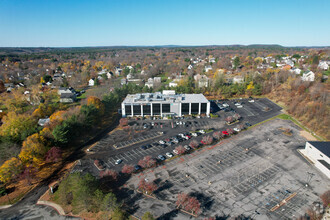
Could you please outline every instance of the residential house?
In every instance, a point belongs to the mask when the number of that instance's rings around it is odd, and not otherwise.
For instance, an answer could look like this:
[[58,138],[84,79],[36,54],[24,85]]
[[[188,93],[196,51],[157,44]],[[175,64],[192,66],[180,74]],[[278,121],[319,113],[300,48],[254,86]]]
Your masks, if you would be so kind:
[[88,82],[89,87],[90,86],[94,86],[95,84],[95,78],[91,78]]
[[62,93],[60,97],[60,102],[63,103],[72,103],[76,101],[76,94],[74,93]]
[[58,90],[58,94],[60,95],[64,93],[70,93],[68,94],[72,93],[75,93],[75,91],[71,86],[70,88],[64,87],[60,87]]
[[320,69],[324,70],[328,70],[330,62],[330,61],[320,61],[318,67]]
[[194,69],[192,68],[194,67],[190,64],[187,68],[188,68],[188,70]]
[[126,77],[128,80],[133,78],[133,74],[129,73],[128,73]]
[[127,79],[126,78],[122,78],[121,81],[121,85],[126,85],[127,83]]
[[115,71],[115,75],[118,76],[120,76],[122,73],[122,69],[118,67],[116,67]]
[[38,120],[38,125],[42,126],[43,127],[49,123],[50,121],[50,119],[48,118],[43,118]]
[[300,74],[302,70],[298,68],[294,68],[290,70],[292,72],[298,75]]
[[308,71],[308,72],[303,74],[302,79],[304,81],[314,81],[315,79],[315,75],[312,71]]
[[211,63],[215,63],[215,58],[209,58],[209,62]]
[[154,79],[153,78],[149,78],[147,82],[146,81],[145,86],[149,87],[147,88],[152,88],[154,85]]
[[209,66],[205,66],[205,71],[206,73],[211,70],[212,70],[212,66],[208,65]]
[[177,87],[178,85],[178,83],[177,82],[173,80],[173,81],[169,83],[169,87]]
[[292,60],[288,59],[287,58],[284,62],[288,65],[291,65],[289,66],[294,67],[294,62]]
[[153,80],[154,83],[161,83],[161,77],[154,77]]
[[235,83],[240,84],[244,82],[244,77],[242,76],[235,76],[234,78],[233,76],[233,81],[231,82]]

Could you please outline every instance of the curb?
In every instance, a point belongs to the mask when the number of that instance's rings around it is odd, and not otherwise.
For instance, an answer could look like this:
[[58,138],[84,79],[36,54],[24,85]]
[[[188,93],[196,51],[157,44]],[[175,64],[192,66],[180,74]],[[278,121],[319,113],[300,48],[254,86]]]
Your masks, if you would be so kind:
[[39,200],[38,200],[36,204],[39,205],[45,205],[51,207],[57,211],[59,215],[66,216],[66,215],[62,207],[59,205],[55,203],[47,201]]
[[2,209],[6,209],[12,206],[13,205],[2,205],[4,206],[0,206],[0,211]]

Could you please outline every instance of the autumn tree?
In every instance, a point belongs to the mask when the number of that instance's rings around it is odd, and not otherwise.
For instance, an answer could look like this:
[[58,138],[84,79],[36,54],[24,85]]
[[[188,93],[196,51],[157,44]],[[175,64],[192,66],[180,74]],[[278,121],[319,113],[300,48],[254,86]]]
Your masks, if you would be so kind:
[[52,147],[50,150],[49,149],[45,155],[45,161],[46,163],[53,162],[57,162],[61,159],[62,155],[62,150],[58,147]]
[[222,138],[224,136],[220,135],[223,134],[219,131],[215,131],[212,136],[213,136],[214,139],[218,140]]
[[154,182],[148,182],[143,178],[141,178],[139,182],[138,187],[142,192],[147,194],[151,194],[156,190],[157,190],[158,187],[157,186]]
[[106,169],[105,171],[101,171],[100,174],[100,176],[101,178],[106,177],[110,177],[114,180],[116,181],[118,177],[118,173],[114,170],[112,170]]
[[144,168],[149,168],[156,165],[157,161],[150,156],[146,156],[138,162],[138,165]]
[[94,96],[89,96],[91,97],[88,97],[87,101],[87,105],[94,105],[96,108],[97,109],[99,110],[100,115],[104,115],[105,107],[103,102],[98,98]]
[[134,172],[134,168],[133,165],[131,165],[125,164],[123,167],[121,172],[125,174],[130,174]]
[[10,139],[11,140],[15,142],[19,142],[25,140],[27,136],[31,135],[37,131],[37,120],[30,115],[24,114],[17,114],[14,112],[9,112],[8,114],[3,117],[3,124],[1,127],[0,131],[0,135]]
[[203,136],[202,142],[203,144],[208,145],[212,143],[213,142],[213,138],[210,136],[205,136],[204,138]]
[[148,212],[144,213],[144,214],[141,218],[141,220],[155,220],[155,219],[151,213],[149,212]]
[[21,173],[23,166],[21,162],[18,158],[14,157],[12,157],[12,158],[4,162],[0,168],[0,181],[4,183],[8,183],[9,182],[19,175]]
[[198,148],[199,145],[197,141],[196,140],[192,140],[189,144],[190,147],[194,149]]
[[6,89],[3,81],[1,79],[0,81],[0,93],[4,92],[5,90],[6,92]]
[[122,127],[124,127],[128,125],[128,119],[126,118],[121,118],[119,121],[119,125]]
[[180,145],[174,149],[178,152],[179,156],[180,155],[185,153],[185,148],[181,145]]
[[21,151],[19,155],[19,157],[24,164],[33,164],[34,167],[39,167],[44,164],[44,157],[47,151],[47,149],[44,143],[45,139],[37,133],[34,134],[30,136],[23,142]]
[[330,201],[330,190],[329,190],[325,192],[320,196],[320,197],[323,203],[324,207],[329,207]]
[[234,130],[230,128],[226,129],[226,130],[230,136],[231,135],[234,133]]
[[225,121],[229,124],[233,122],[234,120],[235,119],[231,116],[227,116],[229,117],[226,117]]
[[194,197],[192,197],[184,193],[180,193],[179,195],[178,193],[178,198],[176,202],[176,206],[188,212],[190,212],[193,214],[199,214],[200,210],[201,212],[200,202]]
[[236,112],[233,116],[233,118],[236,120],[238,120],[242,117],[237,113]]

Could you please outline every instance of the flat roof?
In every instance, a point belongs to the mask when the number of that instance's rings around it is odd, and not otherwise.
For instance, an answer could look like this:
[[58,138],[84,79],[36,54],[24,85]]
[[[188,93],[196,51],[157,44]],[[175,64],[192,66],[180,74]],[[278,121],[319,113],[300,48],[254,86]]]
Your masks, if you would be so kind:
[[123,102],[125,104],[131,104],[138,103],[136,104],[143,103],[207,103],[209,102],[205,97],[203,94],[163,94],[159,92],[155,92],[157,93],[146,93],[128,94]]
[[330,165],[324,160],[318,160],[319,162],[329,170],[330,170]]
[[328,157],[330,157],[330,142],[328,141],[324,142],[320,141],[308,141],[308,143],[309,143],[319,150],[321,152],[327,156]]

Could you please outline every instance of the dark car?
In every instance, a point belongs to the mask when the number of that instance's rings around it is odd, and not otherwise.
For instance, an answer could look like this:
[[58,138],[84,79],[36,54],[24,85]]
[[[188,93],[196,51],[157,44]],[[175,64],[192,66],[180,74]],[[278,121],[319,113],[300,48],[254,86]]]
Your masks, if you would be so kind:
[[147,144],[147,148],[151,148],[152,146],[150,143],[148,146]]
[[134,167],[136,171],[140,170],[141,168],[142,167],[138,165],[134,165],[136,166]]
[[148,148],[144,145],[143,144],[140,148],[144,150],[146,150]]
[[249,127],[251,126],[251,124],[247,122],[244,124]]

